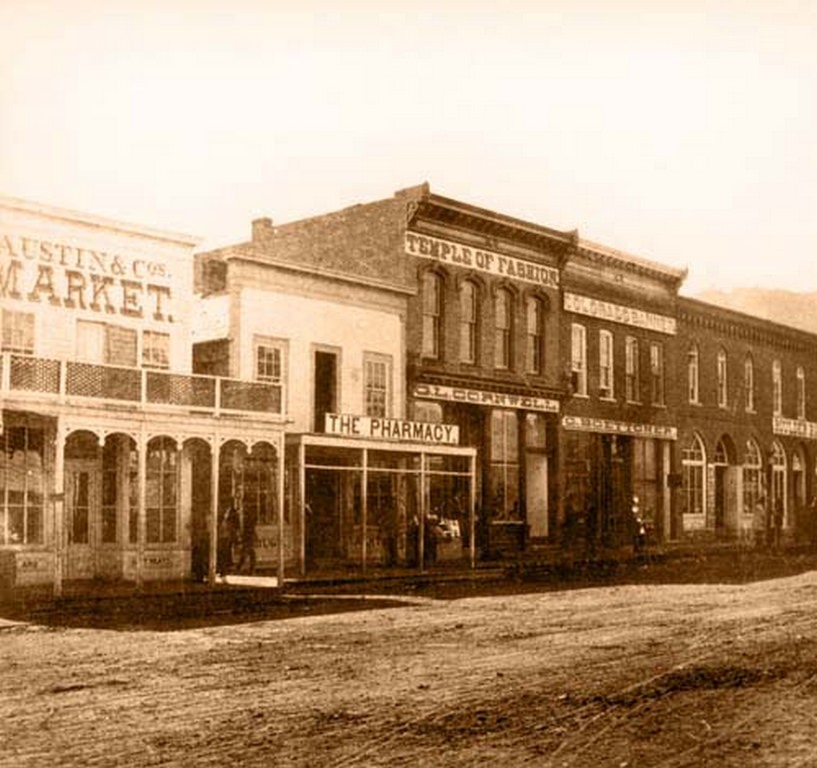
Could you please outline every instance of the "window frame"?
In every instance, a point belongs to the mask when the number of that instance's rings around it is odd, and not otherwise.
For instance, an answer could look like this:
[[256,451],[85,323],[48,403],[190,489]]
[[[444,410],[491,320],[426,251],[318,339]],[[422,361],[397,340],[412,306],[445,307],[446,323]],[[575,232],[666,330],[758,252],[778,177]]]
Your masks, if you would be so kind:
[[[545,356],[544,351],[544,339],[545,335],[544,328],[545,302],[539,295],[528,296],[526,303],[526,368],[528,373],[535,375],[541,375],[544,371]],[[530,317],[532,310],[534,317]]]
[[426,270],[422,276],[422,284],[423,288],[421,302],[422,324],[421,353],[423,358],[431,360],[441,360],[443,356],[443,341],[442,336],[444,303],[443,299],[444,289],[444,280],[441,274],[432,270]]
[[[494,296],[494,368],[502,370],[511,370],[513,366],[514,298],[509,288],[497,287]],[[504,319],[504,325],[500,325],[500,319]]]
[[571,386],[574,396],[587,397],[587,330],[585,326],[579,323],[571,323]]
[[630,403],[640,403],[641,392],[640,391],[640,349],[639,338],[629,335],[625,339],[625,399]]
[[744,381],[745,403],[745,411],[748,413],[755,413],[755,390],[754,363],[751,354],[747,354],[744,361]]
[[[464,279],[460,285],[458,294],[460,317],[460,362],[469,365],[477,365],[479,357],[479,289],[476,283],[470,279]],[[467,318],[465,301],[470,290],[470,312]]]
[[[142,335],[141,367],[156,370],[170,370],[170,357],[171,337],[170,333],[152,330],[143,330]],[[152,342],[163,340],[164,344],[156,345]],[[151,360],[150,357],[154,357],[159,353],[159,360]],[[161,354],[164,350],[164,359],[161,359]]]
[[772,407],[774,416],[782,416],[782,367],[779,359],[775,359],[772,364]]
[[[365,415],[378,418],[386,418],[391,416],[392,410],[393,384],[393,356],[372,352],[364,352],[363,361],[363,411]],[[370,372],[381,365],[383,369],[383,383],[381,388],[374,388],[374,383],[370,377]],[[378,394],[382,399],[382,413],[370,407],[370,394]]]
[[803,366],[798,366],[796,370],[797,394],[797,420],[805,420],[806,416],[806,391],[805,372]]
[[716,366],[716,375],[717,403],[719,408],[726,409],[729,407],[728,394],[728,356],[725,348],[720,348],[717,353]]
[[664,346],[659,342],[655,341],[650,343],[650,371],[651,393],[651,401],[652,405],[661,406],[665,406],[665,363]]
[[[288,353],[288,340],[280,338],[256,335],[253,339],[253,381],[283,386],[287,375]],[[259,355],[263,349],[276,352],[278,359],[278,373],[262,373]]]
[[700,404],[699,371],[700,373],[700,354],[698,346],[693,344],[687,349],[687,386],[688,402],[691,404]]
[[599,395],[601,399],[611,400],[615,399],[615,391],[614,380],[615,376],[614,361],[614,337],[612,331],[605,329],[599,329]]
[[0,318],[0,351],[20,355],[34,355],[36,338],[36,313],[3,308]]

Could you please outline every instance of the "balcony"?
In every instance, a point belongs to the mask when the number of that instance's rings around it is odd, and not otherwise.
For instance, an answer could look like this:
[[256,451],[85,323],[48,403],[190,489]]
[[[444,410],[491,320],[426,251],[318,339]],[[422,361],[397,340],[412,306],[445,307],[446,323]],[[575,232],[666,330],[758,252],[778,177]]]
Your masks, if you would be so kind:
[[42,358],[3,352],[0,356],[0,395],[61,404],[93,405],[114,404],[130,406],[139,411],[194,411],[219,416],[251,415],[256,418],[274,420],[282,416],[282,389],[280,385],[216,377],[173,373],[168,371],[130,368]]

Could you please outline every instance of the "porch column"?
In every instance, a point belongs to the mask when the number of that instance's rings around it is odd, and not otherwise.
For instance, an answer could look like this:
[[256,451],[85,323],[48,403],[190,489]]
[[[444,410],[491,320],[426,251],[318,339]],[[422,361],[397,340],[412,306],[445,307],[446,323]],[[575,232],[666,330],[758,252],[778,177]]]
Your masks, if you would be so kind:
[[426,478],[425,474],[426,464],[426,453],[420,452],[420,494],[417,552],[419,569],[422,573],[424,569],[424,538],[426,511]]
[[285,573],[285,546],[284,542],[285,530],[284,510],[285,496],[284,492],[285,486],[285,480],[284,476],[285,466],[285,448],[283,436],[279,436],[277,461],[278,469],[278,543],[278,587],[282,588],[284,583]]
[[53,521],[54,571],[53,593],[54,597],[61,597],[63,593],[63,584],[66,561],[65,498],[65,486],[64,457],[66,436],[63,420],[60,416],[57,420],[57,428],[55,444],[54,470],[53,481],[53,503],[52,507]]
[[138,501],[137,532],[137,546],[136,583],[137,589],[141,590],[144,582],[143,563],[145,550],[146,528],[146,469],[147,463],[146,458],[148,440],[144,430],[140,431],[138,450],[138,482],[139,486]]
[[209,541],[208,554],[208,585],[212,586],[215,582],[217,563],[217,543],[218,487],[220,472],[221,448],[218,435],[214,435],[211,445],[211,506],[208,518]]
[[305,496],[306,489],[305,480],[305,445],[301,439],[298,445],[298,472],[299,494],[300,539],[300,569],[302,577],[306,575],[306,508],[307,504]]
[[367,530],[368,516],[367,512],[368,468],[368,449],[364,448],[362,452],[362,480],[361,497],[362,509],[361,513],[362,525],[362,541],[361,545],[362,565],[362,570],[365,575],[367,564]]
[[668,481],[671,471],[671,441],[664,440],[660,442],[662,457],[662,470],[661,475],[662,479],[663,507],[663,530],[662,543],[671,539],[672,525],[672,492]]

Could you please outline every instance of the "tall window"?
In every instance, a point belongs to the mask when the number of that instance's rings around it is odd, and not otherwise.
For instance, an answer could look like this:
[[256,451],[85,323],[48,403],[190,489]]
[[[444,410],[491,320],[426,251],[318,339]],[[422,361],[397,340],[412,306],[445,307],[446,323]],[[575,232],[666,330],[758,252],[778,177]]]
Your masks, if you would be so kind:
[[614,350],[613,337],[612,333],[606,330],[599,331],[599,394],[601,398],[610,399],[614,397]]
[[544,303],[539,297],[530,297],[527,302],[527,337],[526,350],[527,372],[540,375],[543,371],[544,315]]
[[755,408],[754,397],[754,367],[751,355],[747,355],[744,362],[744,380],[745,402],[745,410],[748,412],[754,412]]
[[699,353],[697,345],[692,345],[687,352],[688,401],[695,404],[699,403]]
[[34,354],[34,332],[35,322],[33,313],[15,311],[2,309],[2,351],[20,354]]
[[757,502],[763,494],[762,479],[763,475],[762,460],[760,450],[755,441],[751,439],[747,441],[743,467],[743,512],[747,514],[752,513]]
[[286,343],[280,340],[265,338],[256,338],[255,343],[255,377],[257,381],[274,384],[282,384],[285,372]]
[[586,340],[586,330],[584,326],[579,324],[572,324],[571,329],[571,385],[573,393],[582,396],[587,396]]
[[495,325],[495,367],[505,369],[511,368],[513,315],[513,298],[508,290],[500,288],[496,293],[494,305],[495,313],[494,317]]
[[364,400],[365,414],[369,416],[382,417],[389,415],[390,405],[391,358],[385,356],[366,353],[364,360]]
[[520,520],[520,511],[518,507],[519,468],[518,457],[518,421],[516,411],[496,409],[491,412],[491,428],[490,469],[489,486],[494,516],[498,519],[511,520]]
[[625,341],[625,396],[627,401],[636,402],[640,401],[640,382],[639,359],[639,344],[637,338],[628,336]]
[[797,418],[802,420],[805,419],[806,405],[806,398],[805,375],[803,367],[798,367],[796,372],[797,382]]
[[703,515],[705,510],[705,453],[703,443],[698,435],[693,435],[689,444],[682,450],[682,462],[683,476],[682,493],[683,515]]
[[138,338],[137,330],[121,326],[91,321],[78,320],[76,327],[76,353],[77,359],[84,362],[95,363],[126,367],[137,367]]
[[779,360],[774,360],[772,368],[772,382],[773,388],[772,392],[773,406],[773,414],[777,416],[782,415],[782,378],[781,365]]
[[476,285],[469,280],[465,280],[460,287],[460,361],[466,363],[474,365],[477,361],[478,313],[478,297]]
[[7,424],[0,437],[0,544],[42,544],[44,540],[43,533],[43,503],[45,487],[45,434],[43,429],[21,426],[11,426]]
[[144,331],[142,337],[142,367],[166,369],[169,368],[170,344],[170,334],[150,331]]
[[423,326],[422,353],[425,358],[437,359],[441,358],[442,289],[442,277],[432,272],[425,272],[423,278]]
[[177,541],[179,468],[178,453],[172,440],[165,438],[155,438],[149,444],[147,453],[146,486],[146,540],[150,543],[168,543]]
[[725,350],[721,349],[718,353],[717,358],[717,399],[719,407],[724,408],[728,407],[728,391],[727,368],[727,356]]
[[650,370],[651,392],[651,402],[656,405],[663,405],[665,388],[664,383],[664,353],[663,346],[659,343],[651,343],[650,348]]

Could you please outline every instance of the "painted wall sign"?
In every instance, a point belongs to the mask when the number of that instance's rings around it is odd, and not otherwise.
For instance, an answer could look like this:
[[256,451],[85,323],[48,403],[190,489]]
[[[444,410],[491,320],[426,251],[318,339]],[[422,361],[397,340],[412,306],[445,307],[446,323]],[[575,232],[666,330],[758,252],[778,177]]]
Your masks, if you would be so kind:
[[503,393],[456,387],[442,386],[427,384],[416,384],[413,390],[413,397],[420,399],[429,399],[468,403],[489,406],[555,413],[559,411],[560,405],[557,400],[528,396]]
[[325,433],[350,437],[359,437],[406,442],[414,442],[455,445],[459,445],[459,427],[456,425],[408,421],[395,419],[343,414],[325,414]]
[[677,428],[670,426],[634,423],[628,423],[590,417],[564,415],[562,419],[562,425],[564,429],[572,431],[579,431],[609,434],[619,434],[632,436],[674,440],[677,440]]
[[554,289],[559,287],[559,271],[555,268],[526,260],[468,246],[413,232],[405,232],[405,252],[410,255],[431,259],[444,263],[471,269],[525,283]]
[[0,232],[0,298],[39,303],[69,309],[88,310],[108,315],[120,315],[137,318],[145,317],[160,322],[174,322],[170,313],[171,291],[169,266],[163,261],[137,258]]
[[675,335],[677,331],[676,319],[672,317],[649,312],[639,309],[566,292],[564,296],[564,307],[565,311],[653,331],[669,335]]
[[817,423],[808,421],[791,419],[776,415],[773,419],[773,433],[777,435],[796,437],[813,440],[817,439]]

